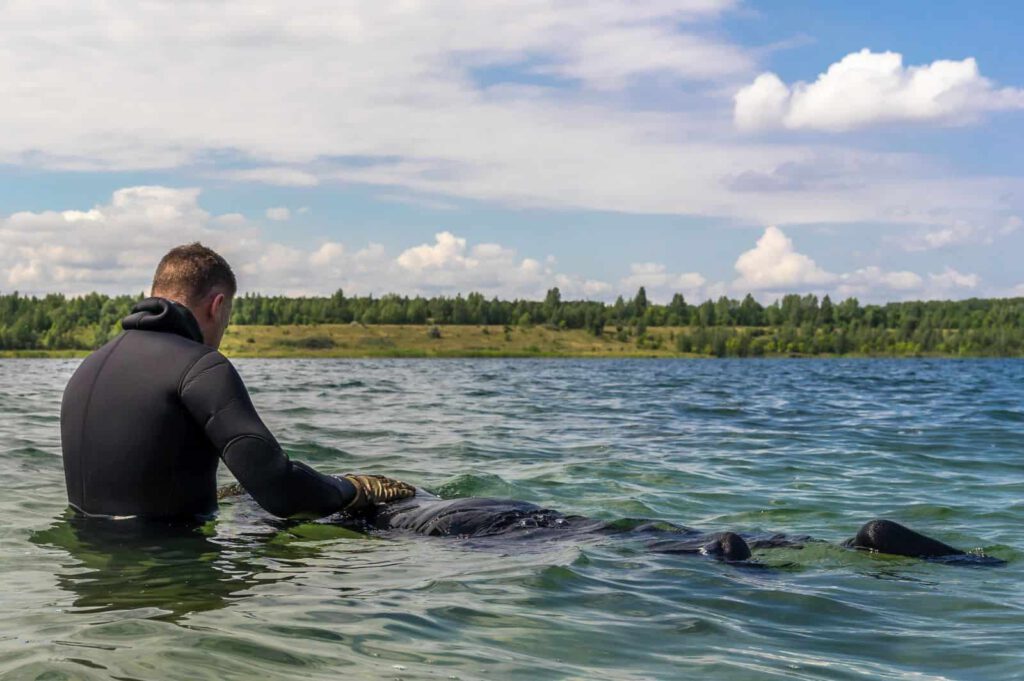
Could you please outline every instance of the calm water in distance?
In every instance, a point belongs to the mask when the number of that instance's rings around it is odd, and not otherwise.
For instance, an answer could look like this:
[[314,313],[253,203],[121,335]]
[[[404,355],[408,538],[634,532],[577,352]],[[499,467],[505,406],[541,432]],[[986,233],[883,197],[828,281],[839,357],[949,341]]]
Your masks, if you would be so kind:
[[0,679],[678,679],[1024,679],[1024,361],[849,360],[801,361],[248,360],[236,362],[262,415],[290,454],[330,473],[359,471],[391,474],[447,496],[508,496],[603,519],[659,518],[701,529],[801,533],[840,542],[871,517],[890,517],[949,542],[1008,560],[1006,567],[961,567],[849,551],[825,544],[757,553],[770,569],[737,568],[697,556],[655,555],[626,538],[560,542],[511,541],[479,546],[456,538],[365,537],[326,524],[273,525],[229,505],[201,532],[87,533],[66,517],[58,428],[59,400],[76,360],[0,360]]

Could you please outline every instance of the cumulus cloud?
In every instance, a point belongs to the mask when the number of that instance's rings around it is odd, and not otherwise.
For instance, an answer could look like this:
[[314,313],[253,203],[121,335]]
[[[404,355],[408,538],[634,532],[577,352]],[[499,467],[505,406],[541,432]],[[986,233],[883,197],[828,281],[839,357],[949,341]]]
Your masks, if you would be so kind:
[[[737,218],[757,224],[879,220],[909,222],[899,211],[924,204],[981,225],[997,213],[1019,210],[1024,182],[1016,178],[987,178],[935,187],[932,158],[892,164],[894,154],[737,140],[716,94],[728,83],[747,81],[755,72],[758,53],[727,39],[715,21],[741,3],[731,0],[570,0],[510,0],[401,3],[261,0],[165,3],[112,0],[54,13],[47,3],[6,3],[0,25],[0,163],[37,168],[106,171],[175,167],[200,177],[301,188],[343,183],[368,183],[393,196],[461,197],[513,206],[575,208],[636,213],[668,213]],[[814,181],[814,170],[833,155],[843,158],[829,182]]]
[[287,207],[280,206],[282,207],[273,207],[269,208],[264,212],[267,219],[274,221],[288,221],[291,217],[291,210]]
[[173,245],[199,240],[223,253],[238,272],[241,290],[291,294],[323,294],[342,288],[351,293],[451,294],[478,291],[489,296],[540,298],[550,286],[559,286],[566,297],[592,297],[604,295],[612,288],[606,283],[557,271],[554,260],[519,256],[515,250],[494,243],[470,244],[466,239],[446,231],[436,234],[434,242],[413,246],[394,256],[377,243],[356,250],[334,240],[307,247],[275,242],[239,214],[212,215],[199,205],[199,189],[146,186],[116,190],[108,202],[83,211],[75,210],[15,213],[0,220],[0,290],[19,290],[24,293],[66,292],[73,295],[95,291],[118,293],[146,291],[158,259]]
[[640,287],[644,287],[650,299],[657,302],[664,302],[670,299],[675,293],[682,293],[686,299],[691,301],[701,299],[706,295],[705,288],[707,281],[704,276],[696,272],[678,273],[671,273],[664,264],[649,262],[647,263],[635,263],[630,266],[630,274],[620,280],[620,290],[626,293],[634,291]]
[[977,287],[981,279],[976,274],[965,274],[947,266],[944,271],[938,274],[929,274],[929,280],[932,285],[942,290],[960,288],[965,288],[972,289]]
[[[94,289],[113,291],[136,291],[145,288],[160,255],[171,245],[194,240],[214,240],[218,230],[214,220],[198,204],[199,189],[175,189],[153,186],[140,186],[115,191],[109,203],[83,211],[75,210],[15,213],[0,220],[0,240],[5,246],[0,252],[0,286],[27,291],[65,291],[79,293]],[[239,245],[247,244],[252,238],[245,225],[230,227]],[[229,217],[227,224],[237,221]]]
[[729,286],[736,296],[753,291],[760,299],[770,301],[783,294],[803,291],[834,294],[842,298],[853,296],[869,300],[898,300],[916,298],[931,298],[949,296],[963,290],[971,290],[979,287],[980,279],[977,275],[962,273],[950,267],[939,273],[930,273],[926,276],[907,270],[886,270],[874,265],[843,273],[832,273],[820,267],[808,256],[797,251],[791,239],[776,227],[768,227],[754,248],[741,254],[734,265],[739,277]]
[[991,242],[992,237],[984,231],[973,225],[962,222],[956,222],[952,224],[930,229],[920,230],[913,234],[895,239],[908,251],[923,251],[980,241]]
[[734,97],[734,123],[740,130],[749,131],[779,127],[786,117],[791,95],[790,90],[776,74],[770,72],[759,75],[753,83],[739,90]]
[[737,127],[747,131],[776,128],[817,130],[840,132],[873,125],[896,122],[928,122],[950,124],[961,124],[973,121],[985,112],[1024,108],[1024,90],[1010,87],[999,88],[981,75],[975,58],[967,58],[960,61],[938,60],[926,65],[904,67],[902,54],[892,52],[876,53],[865,49],[848,55],[832,65],[812,83],[798,82],[788,86],[774,73],[763,73],[750,84],[737,92],[734,99],[734,120]]
[[[435,235],[435,244],[425,244],[411,248],[403,252],[397,259],[398,264],[408,270],[419,272],[428,269],[459,269],[464,270],[477,266],[478,261],[466,256],[466,239],[457,237],[449,232],[442,232]],[[483,250],[486,255],[491,250],[493,255],[500,256],[503,249],[484,246],[476,248]]]
[[924,277],[913,272],[905,271],[886,272],[877,267],[867,267],[841,276],[836,291],[842,297],[854,296],[863,298],[887,300],[918,299],[930,299],[956,297],[962,297],[965,292],[972,291],[978,287],[981,281],[978,275],[959,272],[955,269],[947,266],[942,272],[928,274]]
[[959,296],[966,292],[976,293],[981,284],[980,276],[947,267],[941,272],[922,275],[908,271],[887,271],[871,265],[848,273],[831,273],[797,250],[792,240],[777,227],[768,227],[753,248],[739,255],[734,266],[739,276],[732,282],[710,282],[697,271],[681,272],[657,262],[634,263],[616,284],[561,271],[553,257],[529,257],[499,243],[474,243],[450,231],[439,231],[432,240],[391,254],[380,243],[357,247],[330,240],[308,245],[285,244],[271,239],[239,213],[213,215],[201,207],[199,189],[142,186],[115,190],[109,201],[85,210],[18,212],[0,219],[0,290],[37,294],[58,291],[74,295],[94,291],[117,293],[147,292],[155,263],[173,245],[199,240],[218,250],[234,265],[242,290],[294,295],[331,293],[340,287],[350,293],[448,294],[478,291],[491,297],[540,299],[549,287],[558,286],[564,298],[606,299],[645,287],[650,298],[663,303],[679,292],[692,302],[727,294],[741,296],[750,291],[767,302],[784,293],[808,291],[877,300]]
[[880,291],[903,293],[919,291],[925,280],[918,274],[908,271],[885,271],[876,266],[868,266],[840,276],[837,290],[843,297],[871,295]]
[[777,227],[769,226],[753,248],[741,254],[734,265],[741,277],[733,284],[736,288],[754,291],[767,290],[799,290],[827,285],[835,281],[836,276],[819,267],[810,257],[795,251],[792,241]]
[[576,296],[588,299],[603,299],[613,292],[613,288],[611,284],[599,280],[589,279],[581,277],[574,277],[566,275],[558,275],[556,278],[556,285],[562,290],[569,292],[572,296]]
[[521,258],[515,250],[495,243],[485,243],[469,246],[466,239],[445,231],[436,234],[434,242],[411,247],[398,254],[390,278],[405,290],[414,290],[429,293],[478,291],[490,295],[499,295],[507,297],[541,297],[548,288],[556,285],[567,298],[588,298],[601,297],[612,289],[607,283],[578,276],[557,272],[555,268],[556,261],[550,256],[543,262],[533,258]]
[[954,220],[946,224],[919,228],[907,234],[888,237],[887,240],[910,252],[927,251],[971,244],[978,245],[991,245],[999,239],[1015,233],[1024,225],[1024,221],[1018,215],[1011,215],[1000,221],[997,217],[988,225],[981,225],[959,220]]

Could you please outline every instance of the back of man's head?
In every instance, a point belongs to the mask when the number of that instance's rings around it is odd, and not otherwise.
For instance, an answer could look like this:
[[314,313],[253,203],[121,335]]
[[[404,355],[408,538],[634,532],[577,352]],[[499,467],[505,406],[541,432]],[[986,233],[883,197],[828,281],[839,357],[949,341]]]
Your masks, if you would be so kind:
[[236,279],[230,266],[224,258],[211,249],[196,242],[172,248],[160,261],[155,272],[152,289],[152,295],[176,300],[190,307],[200,304],[203,299],[215,289],[229,298],[233,297],[237,289]]

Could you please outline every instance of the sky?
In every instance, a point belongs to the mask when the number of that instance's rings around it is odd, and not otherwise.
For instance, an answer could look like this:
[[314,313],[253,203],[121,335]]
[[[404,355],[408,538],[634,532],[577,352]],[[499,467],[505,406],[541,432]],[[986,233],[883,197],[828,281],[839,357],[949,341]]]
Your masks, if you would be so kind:
[[0,13],[0,292],[146,292],[156,262],[171,246],[198,240],[222,252],[234,265],[241,290],[274,294],[468,294],[539,298],[556,285],[564,298],[611,300],[643,286],[656,302],[681,292],[690,301],[751,293],[765,303],[791,291],[873,302],[1024,295],[1024,58],[1018,44],[1024,4],[1016,2],[830,2],[711,0],[440,0],[433,2],[222,0],[66,2],[7,0]]

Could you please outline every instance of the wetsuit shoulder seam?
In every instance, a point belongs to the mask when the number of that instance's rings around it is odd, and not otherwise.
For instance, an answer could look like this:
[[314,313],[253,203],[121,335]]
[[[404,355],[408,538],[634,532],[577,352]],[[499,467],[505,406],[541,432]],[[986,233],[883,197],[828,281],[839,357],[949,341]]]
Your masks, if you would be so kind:
[[[185,380],[198,362],[216,351],[211,348],[199,356],[189,364],[182,373],[178,383],[178,396],[182,395],[187,386]],[[208,371],[222,363],[227,361],[225,357],[221,356],[221,358],[211,366],[201,372],[190,380],[189,383]]]
[[[97,382],[111,356],[128,334],[122,333],[116,340],[114,344],[102,359],[98,368],[91,381],[82,414],[82,419],[79,430],[79,438],[82,443],[82,451],[86,457],[90,453],[86,436],[86,424],[88,420],[89,411]],[[80,461],[79,466],[79,497],[83,508],[87,506],[85,495],[84,475],[87,467],[85,461]]]

